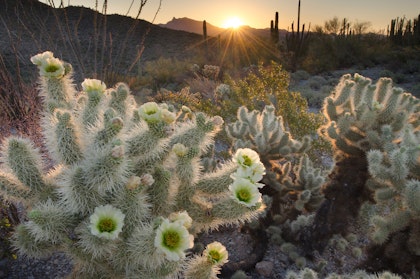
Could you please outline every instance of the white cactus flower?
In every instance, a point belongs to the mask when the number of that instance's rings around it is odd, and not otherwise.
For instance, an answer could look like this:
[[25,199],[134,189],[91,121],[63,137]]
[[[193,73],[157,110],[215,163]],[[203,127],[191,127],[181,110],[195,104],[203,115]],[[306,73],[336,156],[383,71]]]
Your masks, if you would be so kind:
[[98,237],[108,239],[116,239],[121,231],[124,224],[124,220],[125,216],[122,211],[116,208],[111,205],[102,206],[96,207],[94,213],[90,217],[90,229],[92,234]]
[[265,167],[260,160],[258,153],[251,149],[247,148],[242,148],[237,150],[233,157],[233,161],[238,164],[238,168],[236,174],[233,174],[233,177],[241,177],[246,178],[250,180],[254,183],[260,181],[265,173]]
[[30,59],[32,63],[38,66],[40,66],[45,63],[48,58],[54,58],[53,53],[50,51],[46,51],[42,53],[40,53],[31,57]]
[[254,183],[260,188],[264,186],[264,184],[258,183],[257,182],[261,180],[265,174],[265,169],[264,165],[261,163],[259,164],[255,164],[251,167],[247,168],[243,167],[240,167],[236,170],[237,171],[230,176],[234,179],[238,178],[244,178],[249,180]]
[[229,189],[231,192],[233,199],[239,203],[249,207],[255,206],[257,203],[262,201],[261,194],[255,184],[247,179],[237,177],[234,181],[229,187]]
[[139,107],[139,113],[140,115],[146,122],[153,123],[160,121],[162,118],[161,113],[162,111],[158,104],[154,102],[147,102]]
[[176,119],[176,115],[172,112],[171,112],[167,109],[162,109],[161,111],[161,115],[162,119],[165,123],[169,124],[173,123]]
[[161,224],[156,231],[156,237],[155,235],[154,245],[158,251],[164,254],[167,260],[172,261],[179,261],[185,257],[185,250],[193,247],[193,236],[189,234],[188,230],[179,222],[171,222],[166,218]]
[[86,92],[90,92],[94,91],[102,93],[106,90],[106,86],[105,83],[99,80],[95,79],[85,79],[82,84],[81,84],[84,91]]
[[242,167],[249,168],[257,164],[261,163],[260,160],[258,153],[251,149],[247,148],[241,148],[236,151],[236,152],[233,157],[233,161],[237,163],[238,165]]
[[207,245],[206,249],[203,251],[203,255],[208,259],[208,261],[215,265],[222,265],[228,262],[228,253],[224,245],[223,245],[219,242],[215,241]]
[[185,210],[181,212],[175,212],[170,214],[169,216],[169,220],[173,222],[178,222],[184,226],[187,229],[191,228],[192,224],[192,219]]
[[40,70],[40,75],[49,78],[60,78],[64,76],[65,70],[63,62],[57,58],[51,57],[52,58],[47,58],[43,60],[39,66],[38,66]]

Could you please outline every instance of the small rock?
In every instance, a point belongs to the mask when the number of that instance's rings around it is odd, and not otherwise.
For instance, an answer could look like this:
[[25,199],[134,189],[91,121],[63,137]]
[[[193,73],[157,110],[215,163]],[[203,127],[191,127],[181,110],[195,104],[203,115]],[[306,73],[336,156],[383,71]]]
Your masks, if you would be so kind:
[[266,277],[270,277],[272,274],[274,266],[272,262],[268,261],[261,261],[256,264],[255,268],[258,273],[259,274]]

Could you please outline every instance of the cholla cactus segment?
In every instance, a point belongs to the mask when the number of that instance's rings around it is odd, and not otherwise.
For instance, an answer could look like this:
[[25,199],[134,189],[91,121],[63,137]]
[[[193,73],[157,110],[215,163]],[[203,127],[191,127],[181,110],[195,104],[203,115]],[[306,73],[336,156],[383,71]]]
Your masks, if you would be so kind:
[[412,179],[414,180],[408,180],[403,191],[404,202],[407,207],[412,213],[413,215],[420,214],[420,202],[419,204],[420,196],[420,181]]
[[[74,260],[75,266],[72,276],[86,278],[96,277],[113,278],[165,278],[191,274],[209,274],[209,278],[214,278],[224,261],[224,251],[219,250],[221,257],[217,267],[202,256],[203,261],[195,261],[195,257],[185,257],[193,243],[192,234],[208,229],[214,229],[223,224],[240,223],[257,218],[264,210],[264,205],[260,202],[249,207],[235,201],[229,189],[238,176],[233,175],[240,167],[230,159],[213,172],[205,172],[201,159],[214,143],[214,136],[220,130],[223,120],[218,117],[209,117],[202,113],[184,109],[188,117],[176,117],[182,114],[166,104],[148,103],[139,106],[131,95],[128,86],[120,83],[108,90],[102,81],[88,79],[83,82],[83,91],[77,94],[65,63],[60,61],[65,66],[64,76],[41,75],[40,79],[44,108],[42,127],[46,139],[46,149],[49,154],[51,170],[46,170],[40,152],[26,139],[11,137],[3,141],[1,151],[0,192],[13,201],[19,199],[32,210],[29,214],[29,220],[20,225],[16,231],[14,242],[20,252],[32,256],[44,256],[56,250],[62,250]],[[259,185],[256,176],[265,170],[256,166],[246,179],[257,193]],[[36,65],[42,65],[55,58],[48,52],[32,58]],[[253,161],[260,162],[256,156]]]
[[235,149],[243,148],[246,147],[254,150],[260,155],[262,159],[266,161],[279,159],[293,153],[300,153],[306,151],[309,147],[309,137],[305,137],[302,142],[292,139],[289,132],[285,130],[282,117],[275,115],[274,105],[267,105],[262,112],[254,111],[249,112],[246,107],[239,108],[237,114],[238,120],[235,122],[230,124],[225,128],[228,135],[234,142]]
[[[419,167],[420,145],[420,133],[414,129],[412,125],[407,124],[404,130],[395,138],[381,149],[370,150],[367,154],[370,175],[377,186],[371,189],[375,192],[375,199],[377,203],[378,215],[373,215],[372,220],[375,225],[375,230],[372,235],[372,239],[377,243],[383,244],[389,237],[393,233],[403,230],[409,226],[411,230],[415,231],[420,221],[418,217],[420,210],[419,204],[420,192],[420,184],[419,177],[416,171]],[[417,255],[418,251],[417,246],[409,245],[410,249],[413,254]],[[407,240],[412,242],[414,236],[411,233]],[[391,211],[385,215],[384,211]]]
[[[382,127],[385,125],[392,127],[392,133],[395,134],[399,133],[406,123],[414,125],[414,130],[418,125],[416,120],[420,110],[420,101],[411,95],[398,88],[392,87],[392,80],[388,78],[382,78],[374,85],[371,80],[355,73],[354,78],[350,75],[344,75],[335,89],[334,94],[326,99],[323,110],[325,115],[329,121],[325,126],[321,127],[320,131],[335,144],[335,148],[343,153],[356,156],[360,155],[360,151],[365,152],[371,149],[380,147],[385,142],[382,137]],[[372,137],[375,133],[377,137]]]
[[0,172],[0,192],[3,197],[7,200],[13,201],[26,200],[30,198],[33,194],[30,189],[30,188],[26,186],[23,184],[13,176],[7,173],[4,173]]
[[43,164],[41,156],[38,149],[36,149],[32,143],[26,139],[14,137],[4,140],[2,151],[2,160],[9,170],[5,173],[13,173],[14,175],[20,182],[31,190],[33,195],[40,197],[49,188],[46,184],[42,174]]

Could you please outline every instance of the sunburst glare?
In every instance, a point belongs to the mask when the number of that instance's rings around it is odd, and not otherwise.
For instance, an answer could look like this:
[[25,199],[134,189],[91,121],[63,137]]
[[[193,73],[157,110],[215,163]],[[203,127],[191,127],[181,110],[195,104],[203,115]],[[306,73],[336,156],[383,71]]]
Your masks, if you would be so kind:
[[243,25],[243,21],[240,18],[236,17],[231,17],[227,19],[226,19],[223,25],[224,28],[231,28],[235,29]]

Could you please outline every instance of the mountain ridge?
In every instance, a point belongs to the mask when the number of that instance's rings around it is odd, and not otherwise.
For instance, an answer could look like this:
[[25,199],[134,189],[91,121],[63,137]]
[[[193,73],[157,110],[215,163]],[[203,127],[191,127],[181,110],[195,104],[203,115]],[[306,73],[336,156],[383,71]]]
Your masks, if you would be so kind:
[[[174,30],[183,31],[198,34],[203,34],[203,21],[195,20],[187,17],[177,18],[173,17],[173,19],[172,20],[167,22],[168,23],[163,23],[157,24],[158,26]],[[215,36],[223,32],[226,29],[219,27],[215,26],[208,22],[206,22],[207,34],[210,36]]]
[[[158,26],[174,30],[183,31],[203,35],[203,21],[192,19],[187,17],[183,17],[179,18],[174,17],[166,23],[161,23],[157,24]],[[244,25],[239,28],[245,29],[249,32],[253,33],[255,35],[266,38],[270,36],[270,28],[254,28],[250,26]],[[212,24],[206,21],[207,33],[208,36],[216,36],[229,29],[219,27]],[[281,36],[285,34],[288,30],[280,29],[279,32]]]

